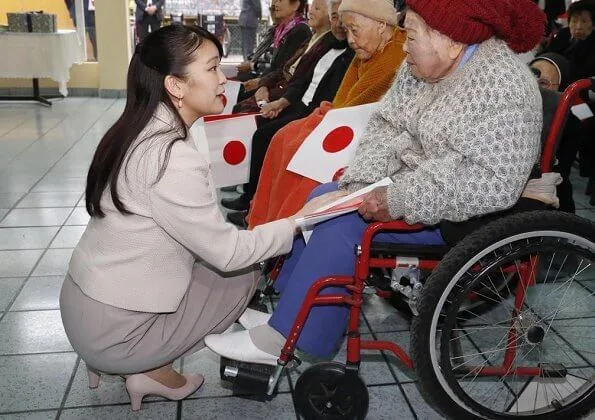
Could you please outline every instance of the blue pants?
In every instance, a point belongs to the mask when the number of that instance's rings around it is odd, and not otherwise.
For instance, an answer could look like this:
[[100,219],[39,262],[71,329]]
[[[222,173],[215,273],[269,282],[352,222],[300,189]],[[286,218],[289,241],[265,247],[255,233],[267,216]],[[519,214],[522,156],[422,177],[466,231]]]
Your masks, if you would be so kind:
[[[287,338],[308,290],[314,282],[324,277],[332,275],[353,275],[355,266],[354,245],[359,244],[368,225],[356,212],[334,218],[316,225],[307,245],[300,235],[294,241],[292,250],[285,262],[274,287],[281,292],[281,298],[268,324]],[[336,351],[341,344],[347,326],[349,311],[347,306],[330,305],[326,306],[313,306],[297,344],[299,349],[314,356],[328,358]],[[375,240],[385,242],[405,244],[417,244],[438,245],[445,244],[438,228],[430,228],[422,231],[410,233],[383,233],[376,235]],[[317,187],[308,199],[337,190],[337,183],[328,183]],[[348,294],[343,287],[330,287],[322,290],[321,294]]]

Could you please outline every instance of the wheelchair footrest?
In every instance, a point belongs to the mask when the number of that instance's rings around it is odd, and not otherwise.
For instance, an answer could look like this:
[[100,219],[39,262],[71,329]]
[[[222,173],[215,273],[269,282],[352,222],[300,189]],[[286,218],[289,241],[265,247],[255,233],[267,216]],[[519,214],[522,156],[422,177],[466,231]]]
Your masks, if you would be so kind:
[[275,370],[275,366],[241,362],[221,357],[220,366],[220,375],[222,380],[231,384],[234,396],[259,401],[265,401],[271,398],[267,394],[269,383]]

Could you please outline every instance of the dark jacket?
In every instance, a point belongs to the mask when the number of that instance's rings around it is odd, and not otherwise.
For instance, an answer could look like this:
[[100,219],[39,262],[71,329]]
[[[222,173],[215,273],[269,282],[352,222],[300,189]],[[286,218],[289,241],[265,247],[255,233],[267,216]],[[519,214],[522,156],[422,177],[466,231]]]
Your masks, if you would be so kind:
[[286,34],[278,48],[274,50],[271,65],[263,74],[263,76],[269,73],[283,68],[286,63],[295,53],[300,47],[312,37],[312,33],[310,27],[305,23],[300,23],[293,28]]
[[577,80],[595,76],[595,29],[585,41],[572,41],[569,28],[561,29],[550,44],[545,50],[547,52],[555,52],[560,54],[570,61],[571,69],[571,74],[569,84]]
[[[83,0],[83,4],[85,23],[85,27],[95,27],[95,11],[90,10],[88,9],[90,0]],[[70,17],[74,25],[76,26],[76,15],[75,11],[74,0],[65,0],[65,4],[69,12]]]
[[262,18],[262,9],[260,0],[242,0],[241,5],[241,11],[238,20],[238,25],[242,27],[249,27],[256,28],[260,19]]
[[[147,0],[135,0],[136,6],[135,18],[137,22],[142,21],[145,16],[151,16],[146,14],[145,10],[147,6]],[[163,7],[166,0],[152,0],[152,4],[158,8],[155,14],[156,18],[160,21],[163,20]]]
[[[297,51],[295,55],[289,60],[282,69],[269,73],[261,78],[260,86],[268,86],[269,90],[279,86],[283,86],[283,96],[292,103],[299,101],[305,92],[312,78],[315,67],[320,59],[338,42],[332,33],[328,32],[315,42],[308,52],[304,54],[309,42],[305,42]],[[290,68],[294,65],[297,60],[300,60],[293,74],[290,74]],[[288,90],[290,91],[288,96]]]
[[[313,98],[308,107],[308,113],[310,113],[324,101],[332,102],[336,95],[342,82],[346,72],[354,58],[355,54],[351,48],[347,47],[345,51],[336,59],[321,80],[316,90]],[[308,86],[307,85],[302,95],[306,92]]]

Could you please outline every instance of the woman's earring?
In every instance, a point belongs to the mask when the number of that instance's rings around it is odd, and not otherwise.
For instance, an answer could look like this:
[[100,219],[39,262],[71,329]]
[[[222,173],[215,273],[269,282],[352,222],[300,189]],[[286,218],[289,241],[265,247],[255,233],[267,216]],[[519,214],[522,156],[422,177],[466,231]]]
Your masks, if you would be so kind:
[[182,97],[181,97],[179,98],[178,99],[178,108],[181,109],[183,105],[182,102]]

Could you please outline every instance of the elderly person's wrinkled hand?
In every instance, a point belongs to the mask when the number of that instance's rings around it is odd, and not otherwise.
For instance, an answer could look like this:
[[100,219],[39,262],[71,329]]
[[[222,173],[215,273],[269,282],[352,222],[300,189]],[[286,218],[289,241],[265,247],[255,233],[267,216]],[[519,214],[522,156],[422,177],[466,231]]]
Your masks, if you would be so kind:
[[256,79],[252,79],[245,82],[244,83],[243,85],[246,91],[252,91],[258,88],[258,87],[260,80],[259,78],[254,78]]
[[358,209],[359,214],[367,221],[375,221],[386,222],[392,220],[389,211],[387,199],[387,187],[379,187],[367,194],[364,198],[362,203]]
[[265,104],[261,109],[262,117],[272,119],[277,117],[283,110],[289,106],[289,102],[286,99],[282,98],[277,100],[270,103]]
[[254,96],[257,103],[262,101],[266,102],[269,102],[269,90],[266,86],[262,86],[255,92]]

